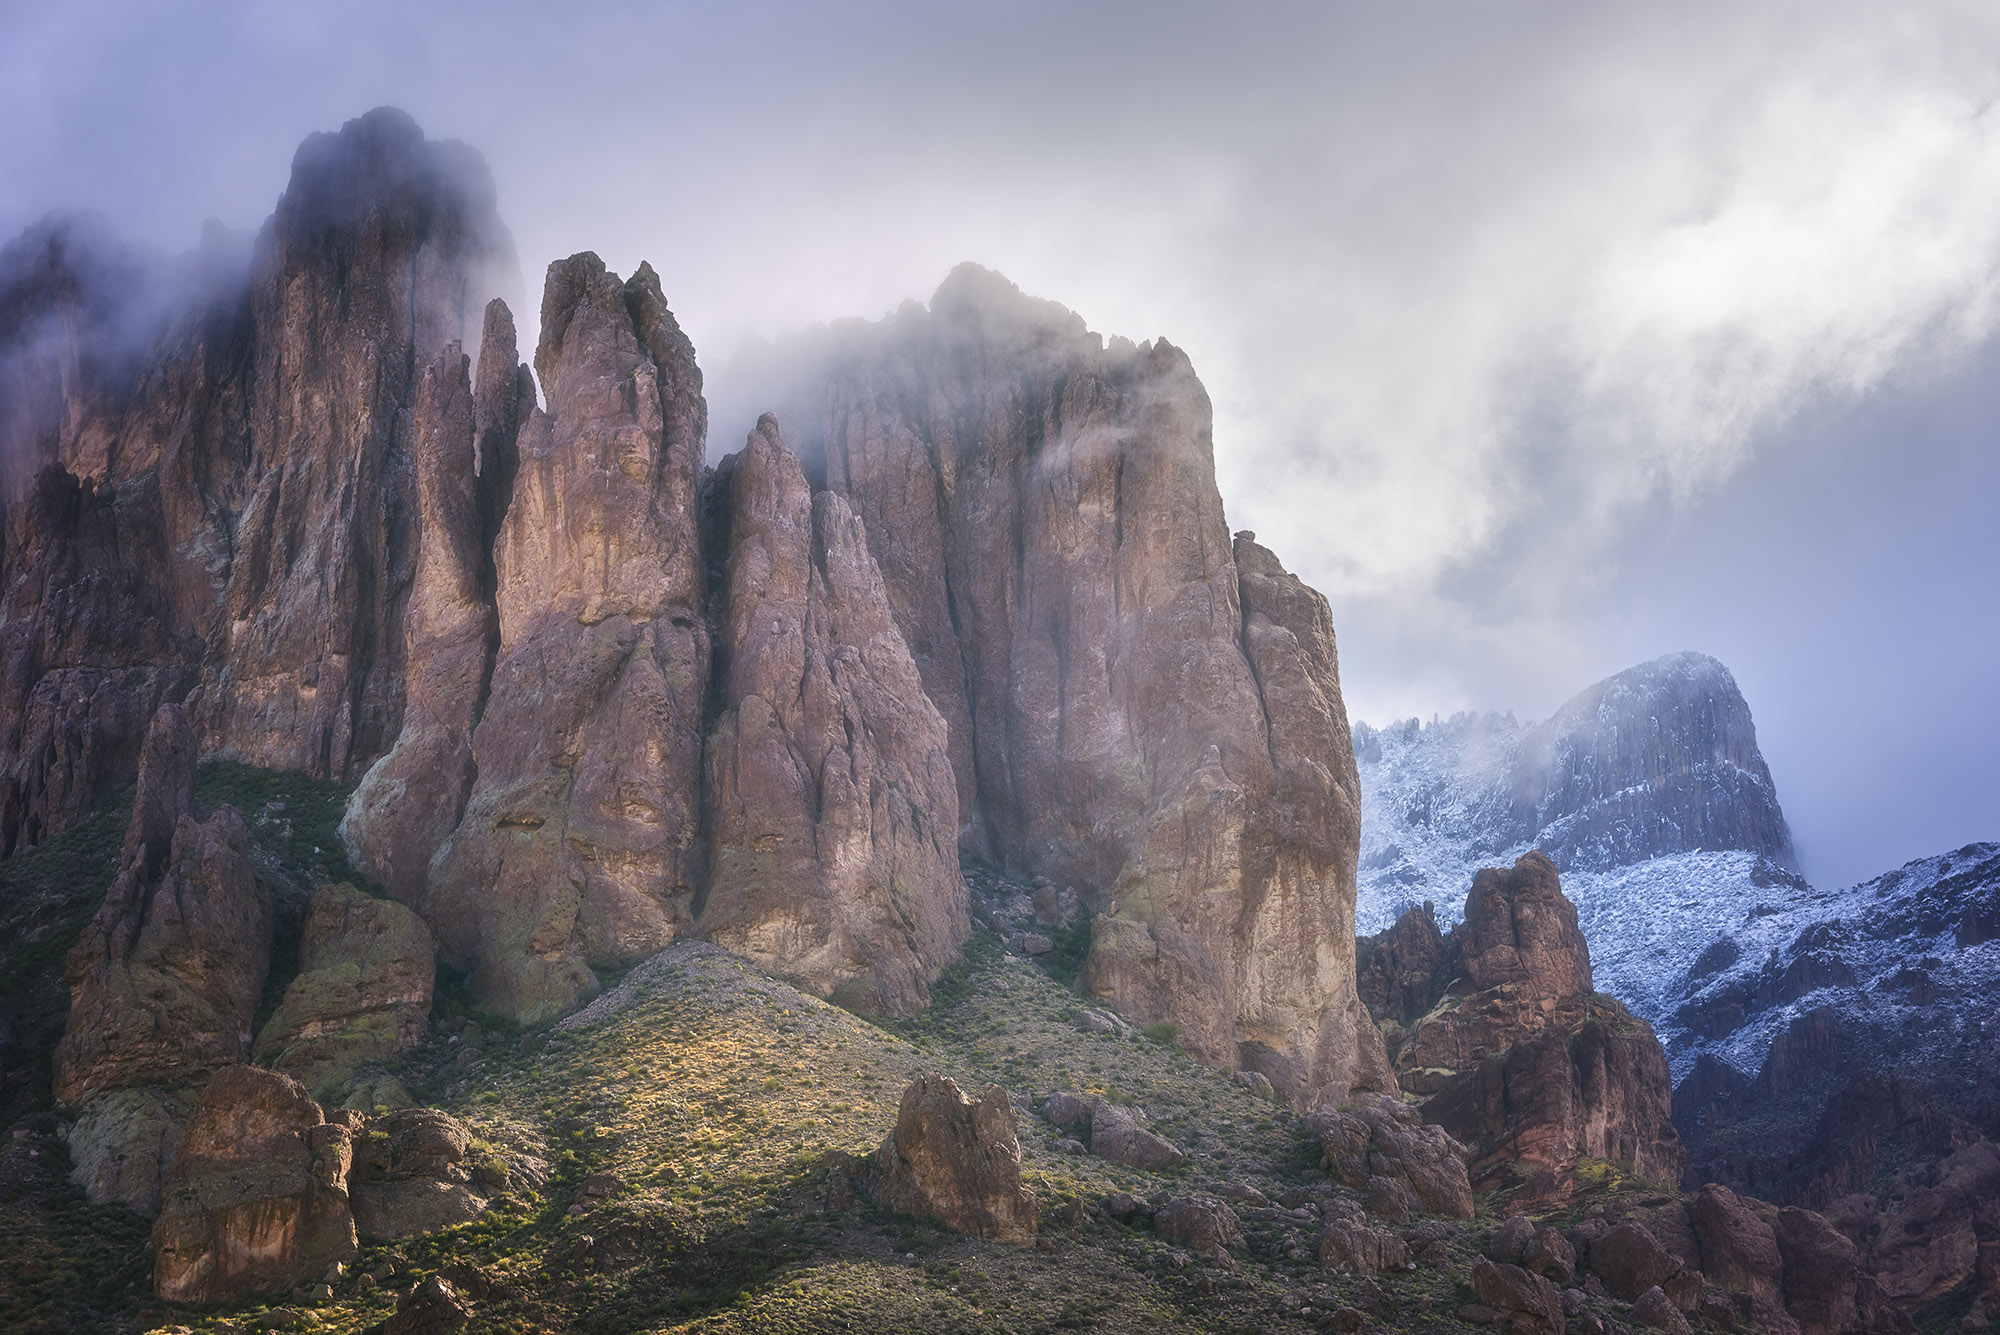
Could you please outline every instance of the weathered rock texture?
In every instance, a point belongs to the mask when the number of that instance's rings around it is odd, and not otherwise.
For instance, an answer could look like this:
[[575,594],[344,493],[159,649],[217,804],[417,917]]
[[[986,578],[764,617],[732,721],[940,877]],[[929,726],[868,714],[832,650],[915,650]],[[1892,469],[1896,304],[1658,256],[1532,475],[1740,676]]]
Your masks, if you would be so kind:
[[716,644],[718,718],[708,738],[705,801],[711,860],[700,932],[806,989],[860,1009],[908,1013],[927,1002],[929,984],[957,954],[969,932],[969,897],[957,862],[958,805],[945,722],[932,705],[894,617],[861,523],[838,494],[813,491],[767,415],[739,454],[727,458],[714,479],[712,508],[726,511]]
[[415,579],[403,625],[406,646],[405,703],[400,733],[390,751],[370,768],[351,799],[341,834],[351,854],[400,900],[412,906],[420,901],[433,855],[459,823],[477,773],[472,743],[472,729],[484,706],[499,632],[494,596],[490,530],[510,499],[518,426],[534,409],[533,385],[521,381],[511,314],[498,298],[489,305],[480,360],[480,395],[475,399],[468,361],[454,342],[425,371],[417,406],[415,435],[419,542]]
[[434,1109],[410,1109],[392,1113],[363,1127],[356,1137],[350,1185],[353,1217],[360,1236],[372,1239],[397,1239],[448,1228],[474,1219],[486,1208],[487,1196],[472,1186],[472,1173],[466,1162],[473,1139],[470,1129],[453,1117]]
[[280,1294],[358,1253],[346,1186],[352,1154],[348,1128],[327,1123],[319,1106],[290,1078],[243,1065],[220,1071],[203,1091],[166,1184],[164,1207],[153,1228],[156,1295],[179,1302],[224,1302]]
[[1362,1096],[1347,1108],[1321,1110],[1312,1121],[1321,1143],[1322,1162],[1336,1180],[1357,1191],[1377,1191],[1379,1183],[1391,1183],[1402,1188],[1420,1211],[1468,1220],[1474,1213],[1474,1198],[1467,1170],[1465,1148],[1439,1127],[1421,1124],[1417,1110],[1388,1095]]
[[272,900],[251,867],[243,818],[227,806],[200,822],[194,809],[195,739],[180,708],[167,704],[157,712],[142,749],[138,787],[122,854],[122,870],[67,959],[70,1016],[54,1057],[54,1091],[59,1101],[82,1112],[74,1156],[80,1179],[95,1200],[117,1199],[145,1212],[158,1207],[162,1167],[176,1142],[188,1092],[217,1069],[246,1059],[253,1017],[269,969],[274,923]]
[[1588,687],[1522,739],[1512,777],[1514,814],[1537,847],[1565,869],[1596,870],[1685,850],[1744,849],[1792,865],[1792,842],[1767,765],[1758,749],[1750,710],[1727,667],[1709,656],[1683,651],[1643,664]]
[[659,950],[688,922],[701,868],[697,852],[703,711],[710,652],[695,501],[707,418],[692,348],[672,318],[649,266],[622,283],[592,254],[551,264],[543,302],[536,366],[549,403],[520,429],[519,470],[494,553],[500,641],[485,708],[472,737],[477,774],[462,820],[432,863],[421,907],[447,957],[470,972],[474,995],[488,1008],[529,1021],[562,1015],[597,989],[592,964],[629,964]]
[[1246,535],[1232,547],[1213,477],[1210,405],[1184,354],[1167,343],[1105,345],[1066,309],[1027,298],[996,274],[963,265],[930,303],[833,339],[821,372],[786,411],[808,472],[845,497],[861,520],[924,687],[948,725],[965,845],[1015,869],[1078,887],[1097,913],[1086,983],[1133,1019],[1176,1021],[1185,1045],[1218,1066],[1259,1070],[1298,1104],[1389,1081],[1374,1034],[1354,996],[1350,952],[1359,796],[1326,606]]
[[1588,1217],[1568,1235],[1578,1255],[1578,1266],[1614,1296],[1637,1303],[1654,1292],[1680,1312],[1708,1311],[1701,1299],[1704,1284],[1738,1295],[1736,1314],[1774,1335],[1831,1335],[1854,1332],[1909,1335],[1914,1327],[1866,1269],[1864,1254],[1823,1215],[1794,1207],[1782,1208],[1712,1184],[1689,1196],[1657,1198],[1621,1218]]
[[956,1231],[1015,1244],[1032,1243],[1037,1228],[1036,1200],[1022,1184],[1015,1115],[1004,1089],[989,1083],[974,1102],[948,1076],[921,1076],[904,1091],[895,1129],[874,1157],[868,1192],[883,1207],[937,1220]]
[[218,231],[173,269],[116,251],[75,220],[51,219],[0,256],[0,379],[35,386],[0,414],[4,532],[0,554],[0,852],[35,841],[76,821],[109,788],[130,777],[146,722],[162,700],[185,701],[202,750],[334,778],[358,775],[400,731],[404,697],[404,616],[417,550],[413,434],[420,369],[448,340],[464,337],[496,269],[513,265],[483,163],[463,145],[430,143],[404,114],[384,108],[301,145],[287,190],[247,256]]
[[294,1077],[319,1097],[334,1096],[363,1063],[383,1060],[420,1042],[428,1026],[435,972],[433,935],[413,911],[343,884],[324,886],[311,896],[299,943],[299,974],[288,986],[277,1010],[257,1034],[252,1056],[260,1064]]
[[1422,1099],[1423,1116],[1473,1148],[1472,1181],[1485,1189],[1507,1187],[1526,1198],[1563,1199],[1573,1187],[1572,1171],[1585,1157],[1624,1163],[1642,1177],[1667,1184],[1679,1182],[1685,1155],[1671,1121],[1671,1085],[1665,1057],[1650,1028],[1613,999],[1593,993],[1588,948],[1551,860],[1532,851],[1507,871],[1487,868],[1475,878],[1463,922],[1441,941],[1427,909],[1412,909],[1395,928],[1365,946],[1367,992],[1385,1025],[1399,1082]]

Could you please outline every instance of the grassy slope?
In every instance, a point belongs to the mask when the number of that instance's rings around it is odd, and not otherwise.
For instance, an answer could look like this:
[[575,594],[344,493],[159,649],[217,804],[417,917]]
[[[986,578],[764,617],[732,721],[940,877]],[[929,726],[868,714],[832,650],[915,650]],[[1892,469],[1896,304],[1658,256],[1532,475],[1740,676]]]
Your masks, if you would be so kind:
[[[1315,1238],[1274,1223],[1247,1225],[1250,1245],[1226,1265],[1196,1258],[1106,1217],[1097,1205],[1108,1192],[1192,1194],[1244,1182],[1275,1196],[1290,1186],[1323,1187],[1315,1144],[1291,1118],[1158,1039],[1089,1033],[1071,988],[981,930],[920,1017],[877,1024],[817,1001],[709,947],[686,946],[627,975],[594,1019],[530,1033],[502,1025],[442,1026],[395,1070],[420,1099],[463,1116],[517,1171],[516,1185],[481,1220],[444,1234],[365,1251],[358,1268],[397,1267],[385,1290],[344,1289],[312,1314],[320,1329],[357,1332],[394,1310],[386,1289],[451,1266],[475,1265],[488,1288],[471,1330],[698,1331],[1255,1331],[1318,1328],[1287,1308],[1363,1305],[1396,1329],[1454,1329],[1473,1233],[1454,1232],[1455,1265],[1372,1282],[1325,1274],[1310,1254]],[[1174,1173],[1147,1173],[1057,1151],[1058,1134],[1024,1111],[1020,1120],[1026,1177],[1043,1204],[1043,1244],[1023,1250],[968,1239],[872,1208],[826,1209],[828,1152],[867,1152],[887,1134],[907,1080],[923,1070],[942,1070],[970,1089],[995,1079],[1024,1107],[1053,1088],[1092,1091],[1135,1106],[1192,1157]],[[264,1309],[190,1311],[147,1302],[146,1223],[125,1211],[88,1207],[66,1182],[60,1142],[43,1136],[20,1192],[0,1162],[0,1326],[13,1331],[185,1325],[219,1331]],[[43,927],[0,939],[28,995],[60,997],[60,956],[109,883],[123,816],[111,808],[88,825],[0,867],[0,924],[14,924],[31,904]],[[343,793],[333,786],[226,765],[203,769],[202,801],[234,800],[250,816],[261,869],[285,897],[318,879],[350,875],[331,836]],[[625,1185],[606,1200],[581,1201],[584,1178],[608,1170]],[[40,1103],[14,1115],[15,1126],[52,1127],[43,1066]],[[462,1012],[463,999],[443,987],[439,1017]]]

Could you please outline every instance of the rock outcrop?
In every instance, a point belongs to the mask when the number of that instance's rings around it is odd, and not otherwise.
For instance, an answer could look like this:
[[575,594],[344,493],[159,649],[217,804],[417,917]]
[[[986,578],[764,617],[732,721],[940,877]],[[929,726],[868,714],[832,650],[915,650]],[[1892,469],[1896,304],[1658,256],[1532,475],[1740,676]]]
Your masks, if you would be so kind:
[[309,901],[299,944],[299,974],[286,989],[278,1008],[257,1034],[252,1056],[260,1064],[294,1077],[320,1098],[337,1095],[362,1064],[386,1059],[420,1042],[427,1030],[433,993],[435,947],[431,933],[414,912],[394,902],[374,898],[347,884],[320,887]]
[[710,866],[698,927],[701,933],[805,989],[858,1009],[906,1014],[926,1004],[929,986],[970,934],[969,897],[957,861],[958,805],[945,722],[932,705],[894,617],[860,521],[836,493],[813,493],[771,416],[764,417],[741,452],[726,459],[715,475],[710,505],[727,525],[714,541],[723,576],[716,607],[716,694],[722,708],[707,740],[705,803]]
[[1468,1220],[1474,1213],[1474,1198],[1466,1164],[1466,1150],[1442,1129],[1421,1123],[1417,1110],[1390,1096],[1363,1097],[1347,1108],[1321,1110],[1312,1121],[1321,1143],[1322,1163],[1336,1180],[1354,1190],[1380,1194],[1384,1183],[1407,1194],[1420,1211]]
[[0,584],[0,852],[33,842],[71,824],[130,774],[148,718],[162,701],[185,701],[201,749],[328,777],[357,777],[400,732],[404,696],[403,621],[416,554],[412,435],[421,369],[448,340],[464,338],[497,275],[514,264],[483,162],[464,145],[431,143],[405,114],[383,108],[302,144],[285,194],[247,255],[216,230],[179,266],[148,271],[90,244],[75,220],[55,220],[8,250],[0,272],[0,374],[37,386],[5,412],[5,529]]
[[194,809],[195,741],[182,710],[169,704],[158,710],[142,749],[139,781],[117,881],[67,958],[70,1016],[54,1058],[54,1095],[82,1114],[75,1158],[83,1183],[96,1199],[119,1199],[145,1212],[158,1207],[161,1171],[173,1145],[186,1091],[248,1055],[253,1017],[269,968],[275,917],[271,900],[250,863],[244,821],[233,808],[223,807],[201,822]]
[[1758,746],[1750,710],[1727,667],[1707,655],[1683,652],[1642,664],[1584,689],[1522,739],[1513,772],[1513,807],[1524,828],[1533,830],[1533,844],[1565,869],[1595,870],[1672,852],[1742,848],[1789,866],[1793,861],[1792,839]]
[[491,1188],[477,1190],[467,1163],[473,1140],[472,1131],[458,1120],[436,1109],[410,1109],[391,1113],[363,1126],[356,1137],[349,1187],[353,1217],[359,1236],[373,1240],[398,1239],[443,1229],[470,1221],[484,1211]]
[[1079,888],[1096,914],[1086,986],[1136,1021],[1174,1020],[1184,1044],[1214,1066],[1261,1071],[1296,1105],[1390,1083],[1374,1033],[1354,996],[1349,950],[1359,799],[1326,606],[1246,535],[1232,546],[1214,481],[1209,403],[1184,354],[1167,343],[1101,342],[1072,314],[969,264],[952,273],[930,304],[831,338],[823,375],[775,395],[809,473],[843,496],[863,522],[905,642],[947,727],[965,845],[1018,871]]
[[1036,1198],[1022,1185],[1015,1115],[1004,1089],[990,1084],[973,1101],[948,1077],[930,1075],[917,1078],[903,1093],[894,1130],[873,1158],[867,1191],[883,1207],[935,1220],[959,1232],[1015,1244],[1033,1243],[1037,1228]]
[[357,1254],[358,1247],[346,1189],[352,1149],[347,1127],[327,1123],[321,1109],[295,1080],[252,1067],[238,1066],[219,1071],[202,1092],[166,1185],[164,1207],[154,1226],[154,1290],[159,1297],[180,1302],[224,1302],[280,1294]]
[[1476,877],[1461,925],[1436,946],[1434,920],[1425,909],[1412,910],[1395,930],[1363,949],[1403,1088],[1422,1097],[1423,1116],[1473,1149],[1472,1181],[1484,1189],[1505,1187],[1524,1198],[1563,1199],[1573,1186],[1571,1171],[1586,1157],[1614,1161],[1655,1182],[1678,1183],[1685,1155],[1670,1119],[1671,1089],[1665,1057],[1650,1028],[1616,1001],[1593,992],[1589,952],[1551,860],[1529,852],[1508,871],[1486,868]]
[[352,856],[404,904],[420,903],[432,857],[457,826],[477,775],[471,733],[486,700],[499,628],[494,597],[490,523],[503,513],[510,497],[518,427],[534,408],[533,386],[519,379],[512,314],[498,298],[488,306],[480,363],[480,395],[476,400],[468,360],[454,342],[426,369],[417,402],[415,437],[419,543],[412,589],[404,622],[406,669],[403,726],[392,748],[369,769],[350,800],[341,835]]
[[421,906],[448,960],[467,970],[480,1005],[524,1021],[565,1014],[597,989],[592,964],[632,964],[667,945],[689,920],[700,872],[697,844],[704,702],[710,656],[695,500],[707,419],[692,348],[669,312],[649,266],[622,283],[587,252],[550,265],[535,364],[549,403],[520,429],[519,469],[494,550],[500,641],[486,704],[472,737],[477,774],[461,822],[433,860]]

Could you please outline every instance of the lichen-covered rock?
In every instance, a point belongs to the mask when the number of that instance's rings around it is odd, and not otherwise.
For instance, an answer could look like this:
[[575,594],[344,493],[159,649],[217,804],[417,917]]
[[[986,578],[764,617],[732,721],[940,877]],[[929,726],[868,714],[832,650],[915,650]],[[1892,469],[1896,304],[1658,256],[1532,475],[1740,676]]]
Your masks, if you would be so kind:
[[473,1186],[473,1175],[466,1162],[473,1140],[472,1131],[458,1120],[436,1109],[416,1108],[391,1113],[364,1126],[356,1136],[350,1193],[357,1232],[364,1238],[383,1240],[415,1236],[468,1222],[486,1210],[487,1195]]
[[193,1098],[180,1090],[148,1085],[105,1092],[87,1102],[65,1132],[74,1178],[93,1203],[118,1202],[145,1216],[159,1213],[164,1177],[181,1143]]
[[258,1063],[293,1076],[318,1096],[339,1091],[362,1064],[386,1059],[420,1042],[428,1026],[435,974],[435,948],[431,932],[414,912],[392,901],[373,898],[351,885],[323,885],[309,900],[299,946],[300,973],[287,988],[278,1008],[259,1033],[252,1053]]
[[479,1004],[519,1020],[544,1020],[565,1014],[597,989],[592,964],[633,964],[665,947],[688,921],[696,888],[703,708],[710,656],[695,500],[707,416],[693,350],[668,310],[650,266],[622,283],[587,252],[549,266],[536,364],[549,403],[520,429],[518,474],[494,550],[500,642],[486,705],[472,739],[478,774],[460,823],[433,861],[421,907],[448,959],[467,970]]
[[973,1101],[948,1076],[928,1075],[915,1079],[902,1096],[895,1128],[873,1158],[870,1193],[881,1206],[935,1220],[961,1233],[1014,1244],[1032,1243],[1037,1229],[1036,1197],[1022,1185],[1014,1111],[1003,1089],[989,1083]]
[[853,1008],[907,1014],[928,1002],[929,987],[970,933],[969,898],[957,861],[958,806],[945,723],[929,699],[895,619],[859,519],[836,493],[814,493],[768,414],[740,452],[723,461],[711,489],[727,526],[715,539],[723,575],[716,611],[719,715],[707,741],[705,805],[710,867],[699,931],[805,989]]
[[[524,385],[525,403],[504,400],[486,410],[501,418],[483,431],[467,358],[454,341],[426,368],[417,398],[415,473],[419,542],[412,588],[402,628],[406,643],[403,724],[392,748],[369,769],[351,797],[340,834],[354,861],[406,905],[420,903],[431,859],[460,821],[476,775],[471,731],[485,700],[498,636],[489,527],[510,498],[517,426],[533,409],[532,388]],[[518,368],[512,315],[498,298],[489,305],[479,367],[486,398],[497,394],[488,382],[503,365],[511,383]]]
[[1409,1247],[1396,1233],[1348,1220],[1332,1220],[1321,1232],[1318,1243],[1319,1261],[1327,1268],[1364,1276],[1405,1269],[1409,1264]]
[[167,1181],[162,1211],[154,1226],[154,1290],[158,1297],[180,1302],[231,1302],[283,1293],[358,1253],[347,1191],[351,1146],[347,1127],[330,1124],[302,1086],[285,1076],[239,1065],[218,1072],[201,1093]]

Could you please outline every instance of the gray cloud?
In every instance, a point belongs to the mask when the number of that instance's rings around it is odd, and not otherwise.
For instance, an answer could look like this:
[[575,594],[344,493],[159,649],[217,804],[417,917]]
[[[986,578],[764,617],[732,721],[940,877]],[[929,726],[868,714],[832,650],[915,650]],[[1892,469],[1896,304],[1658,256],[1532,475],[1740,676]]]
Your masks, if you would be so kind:
[[[1994,780],[1966,756],[2000,742],[1987,694],[1994,635],[1963,601],[1993,591],[1994,547],[1938,548],[1939,513],[1993,483],[1964,390],[1991,356],[2000,243],[2000,15],[1979,4],[1375,5],[927,5],[535,6],[0,3],[0,229],[10,235],[55,205],[100,208],[127,236],[185,249],[208,214],[247,230],[270,209],[298,140],[385,101],[486,153],[530,280],[549,259],[589,247],[622,272],[650,258],[712,377],[715,446],[734,447],[755,413],[727,372],[741,341],[924,297],[959,259],[974,259],[1076,309],[1105,333],[1167,337],[1189,350],[1217,405],[1218,471],[1229,510],[1334,599],[1354,712],[1372,718],[1476,705],[1541,713],[1584,682],[1667,648],[1701,647],[1730,661],[1747,688],[1814,874],[1849,880],[1952,840],[1993,836]],[[1855,620],[1896,608],[1927,654],[1839,651]],[[1855,832],[1853,794],[1892,770],[1923,797]],[[1932,739],[1921,746],[1834,725],[1862,699]],[[1887,543],[1859,570],[1835,516],[1860,506]]]

